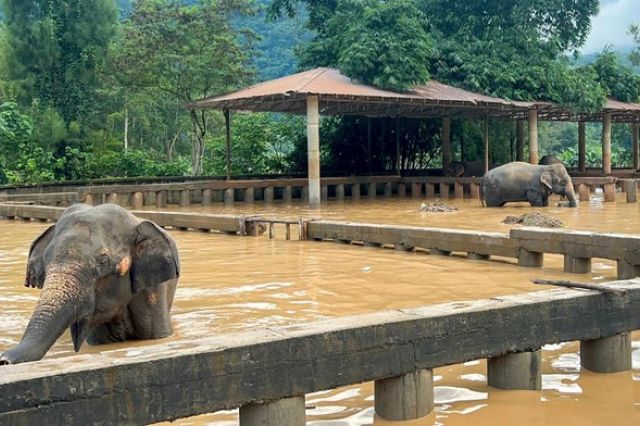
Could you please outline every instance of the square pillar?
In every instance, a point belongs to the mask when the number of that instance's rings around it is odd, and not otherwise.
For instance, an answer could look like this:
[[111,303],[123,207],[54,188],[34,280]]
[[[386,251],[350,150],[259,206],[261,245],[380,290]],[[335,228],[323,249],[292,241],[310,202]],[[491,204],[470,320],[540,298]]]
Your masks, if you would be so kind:
[[611,144],[612,122],[612,118],[611,113],[607,113],[603,115],[602,126],[602,169],[604,174],[611,174]]
[[529,142],[529,163],[537,165],[539,161],[538,146],[538,113],[536,109],[531,109],[528,113],[528,120]]
[[586,125],[584,121],[580,121],[578,124],[578,170],[582,172],[586,171]]
[[309,205],[313,208],[319,208],[321,199],[320,186],[320,159],[319,136],[319,105],[318,96],[307,96],[307,137],[308,159],[308,175]]

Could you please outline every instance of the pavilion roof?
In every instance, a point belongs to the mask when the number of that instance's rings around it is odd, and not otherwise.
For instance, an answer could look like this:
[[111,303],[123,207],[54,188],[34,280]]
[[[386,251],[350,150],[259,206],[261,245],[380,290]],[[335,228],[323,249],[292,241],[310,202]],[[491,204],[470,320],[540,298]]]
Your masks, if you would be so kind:
[[526,118],[529,109],[538,109],[540,119],[562,121],[601,121],[603,113],[611,113],[614,122],[640,121],[640,104],[622,102],[608,98],[604,111],[594,114],[575,114],[567,109],[549,102],[534,101],[530,102],[515,101],[479,94],[431,80],[424,85],[416,85],[406,92],[396,92],[357,82],[342,74],[337,69],[322,67],[260,83],[229,93],[197,100],[186,105],[187,109],[222,109],[252,111],[262,111],[306,114],[306,96],[315,95],[319,98],[320,114],[325,115],[355,115],[377,117],[396,116],[422,118],[449,116],[455,118],[481,118],[485,116],[504,118]]

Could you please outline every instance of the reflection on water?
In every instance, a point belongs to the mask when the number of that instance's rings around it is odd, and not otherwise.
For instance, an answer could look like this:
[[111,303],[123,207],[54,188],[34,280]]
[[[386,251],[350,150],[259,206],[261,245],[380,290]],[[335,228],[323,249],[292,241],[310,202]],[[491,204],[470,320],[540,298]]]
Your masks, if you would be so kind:
[[[540,289],[529,282],[534,277],[576,279],[575,275],[563,274],[561,256],[546,256],[544,270],[517,267],[510,261],[495,262],[469,261],[460,257],[443,257],[326,243],[274,240],[171,231],[180,246],[183,271],[173,310],[174,335],[168,341],[178,343],[222,334],[351,314],[518,293]],[[434,373],[436,410],[426,418],[410,422],[387,422],[375,416],[373,409],[373,385],[369,383],[306,395],[308,424],[323,425],[459,425],[640,424],[640,336],[635,335],[632,373],[600,375],[580,370],[577,342],[547,345],[543,349],[543,390],[539,392],[497,391],[486,386],[486,362],[482,360],[436,369]],[[217,206],[204,210],[212,212],[259,213],[402,224],[507,231],[511,226],[499,223],[505,216],[530,211],[529,207],[520,205],[503,209],[481,209],[476,200],[451,202],[461,210],[450,215],[419,212],[420,201],[406,199],[336,203],[326,204],[320,212],[307,210],[300,205],[246,206],[239,203],[233,208]],[[37,290],[23,288],[25,263],[30,241],[46,228],[42,224],[0,221],[0,351],[16,345],[27,323],[37,299]],[[584,203],[577,209],[542,209],[572,227],[597,231],[640,232],[637,204],[605,204],[595,202],[591,207]],[[83,346],[82,353],[112,350],[121,350],[120,356],[143,357],[153,351],[153,342],[128,342],[95,347]],[[237,425],[237,410],[177,421],[181,425]],[[579,276],[580,280],[613,279],[616,271],[612,262],[595,260],[591,276]],[[73,353],[71,341],[66,332],[46,358],[67,356]]]

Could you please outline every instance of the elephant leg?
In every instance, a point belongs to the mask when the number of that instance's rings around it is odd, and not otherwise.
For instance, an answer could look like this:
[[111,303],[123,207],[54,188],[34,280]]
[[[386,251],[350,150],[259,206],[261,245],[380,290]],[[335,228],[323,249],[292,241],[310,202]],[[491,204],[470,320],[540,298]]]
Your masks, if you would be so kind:
[[141,339],[155,339],[167,337],[172,334],[172,330],[170,318],[170,311],[173,301],[178,280],[177,278],[165,282],[152,288],[145,289],[134,295],[128,305],[128,309],[133,327],[135,337]]
[[87,338],[87,343],[94,345],[110,343],[124,341],[133,337],[133,327],[126,309],[123,314],[106,323],[100,324],[93,329]]
[[538,192],[534,191],[527,191],[526,197],[532,207],[544,207],[548,206],[548,198],[543,196],[543,195]]

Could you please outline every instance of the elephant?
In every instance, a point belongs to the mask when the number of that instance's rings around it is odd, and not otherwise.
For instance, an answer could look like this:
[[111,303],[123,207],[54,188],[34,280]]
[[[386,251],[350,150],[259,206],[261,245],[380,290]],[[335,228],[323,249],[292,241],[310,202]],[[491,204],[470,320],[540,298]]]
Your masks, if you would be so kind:
[[461,177],[481,177],[484,173],[484,160],[479,160],[477,161],[452,161],[446,171],[446,176]]
[[66,329],[70,329],[74,349],[77,353],[85,340],[91,345],[137,339],[157,339],[167,337],[172,334],[170,311],[180,273],[180,265],[177,246],[173,238],[153,222],[138,219],[122,207],[112,204],[104,204],[94,207],[83,204],[75,204],[64,211],[57,223],[51,226],[32,242],[28,257],[25,286],[42,289],[38,302],[20,342],[14,347],[0,355],[0,365],[13,364],[40,360]]
[[541,158],[540,159],[538,163],[540,165],[542,165],[563,164],[563,162],[559,159],[553,155],[545,155]]
[[566,196],[571,207],[577,207],[576,197],[571,178],[562,164],[542,165],[533,165],[522,162],[512,162],[491,170],[483,176],[481,186],[481,200],[489,207],[499,207],[508,202],[528,201],[533,207],[544,207],[549,205],[548,198],[551,193]]

